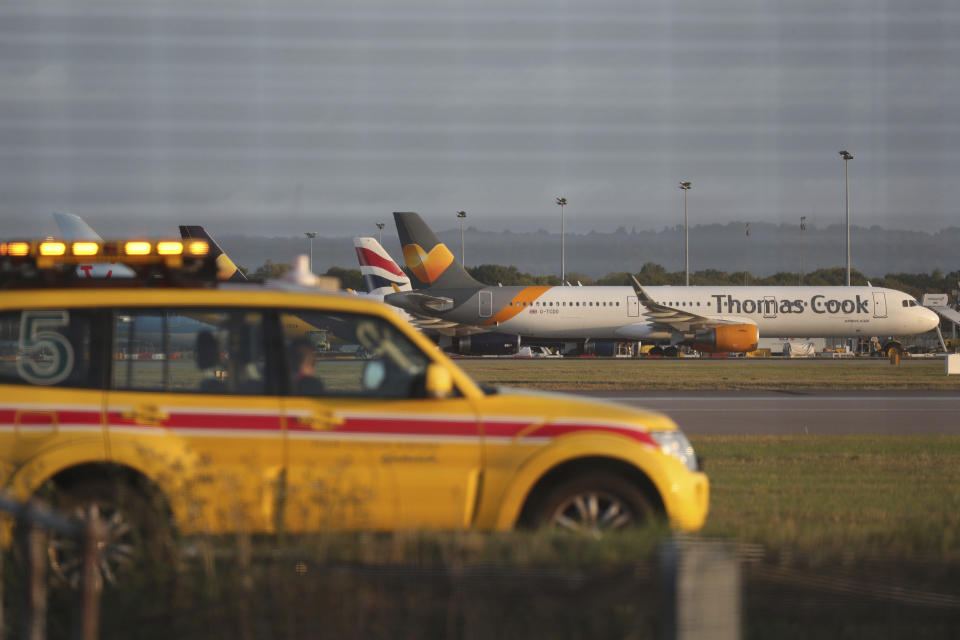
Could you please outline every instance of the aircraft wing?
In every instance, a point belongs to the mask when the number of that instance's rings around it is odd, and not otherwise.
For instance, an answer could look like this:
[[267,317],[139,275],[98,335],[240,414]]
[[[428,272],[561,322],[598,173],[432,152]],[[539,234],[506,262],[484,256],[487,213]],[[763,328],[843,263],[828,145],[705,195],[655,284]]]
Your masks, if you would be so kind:
[[404,292],[397,292],[389,295],[395,300],[400,297],[411,306],[416,306],[422,309],[427,313],[434,312],[442,312],[447,311],[453,308],[453,300],[447,297],[431,295],[420,291],[406,291]]
[[637,280],[633,277],[636,292],[639,300],[646,310],[645,315],[654,323],[673,330],[684,332],[695,331],[709,326],[747,324],[756,324],[752,319],[733,316],[708,316],[694,313],[685,309],[680,309],[656,302],[651,297]]

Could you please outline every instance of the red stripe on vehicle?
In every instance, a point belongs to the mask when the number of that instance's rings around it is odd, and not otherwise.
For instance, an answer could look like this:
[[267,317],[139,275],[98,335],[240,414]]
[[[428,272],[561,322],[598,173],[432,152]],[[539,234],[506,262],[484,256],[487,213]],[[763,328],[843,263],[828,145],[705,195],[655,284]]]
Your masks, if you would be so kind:
[[534,422],[492,422],[483,424],[483,428],[484,434],[488,437],[516,437],[522,430],[531,426]]
[[[382,435],[441,436],[478,436],[479,432],[475,420],[456,421],[450,420],[440,421],[366,417],[346,417],[344,423],[332,430],[338,433]],[[288,422],[288,430],[298,432],[310,432],[314,430],[307,424],[303,424],[293,419]]]
[[[283,428],[280,415],[258,415],[226,413],[222,414],[212,413],[171,413],[168,417],[151,426],[160,426],[168,428],[185,429],[213,429],[263,431],[279,431]],[[130,417],[124,417],[120,412],[110,412],[108,418],[111,426],[143,426]]]
[[645,444],[656,447],[657,446],[655,442],[648,433],[624,427],[619,427],[604,425],[565,425],[547,424],[525,435],[525,437],[546,437],[551,438],[558,437],[572,433],[583,431],[598,432],[598,431],[619,434]]

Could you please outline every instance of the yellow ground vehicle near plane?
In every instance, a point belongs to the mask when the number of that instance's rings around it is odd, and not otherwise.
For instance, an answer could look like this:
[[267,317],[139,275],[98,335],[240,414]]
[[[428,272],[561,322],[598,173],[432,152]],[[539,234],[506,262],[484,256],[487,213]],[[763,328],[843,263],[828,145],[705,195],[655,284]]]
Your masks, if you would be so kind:
[[[285,285],[216,283],[200,252],[159,255],[160,242],[139,247],[140,257],[127,258],[123,243],[104,243],[93,257],[141,265],[141,281],[51,283],[58,261],[43,253],[45,243],[2,243],[0,251],[0,331],[0,485],[22,500],[52,484],[66,507],[89,501],[132,519],[161,503],[171,520],[181,533],[337,529],[508,529],[518,525],[566,527],[593,531],[632,525],[663,515],[679,531],[700,529],[708,511],[709,484],[687,439],[665,415],[553,394],[482,388],[456,367],[439,349],[384,305],[358,297]],[[324,334],[328,350],[305,338],[304,325]],[[61,254],[68,264],[73,248],[67,242]]]

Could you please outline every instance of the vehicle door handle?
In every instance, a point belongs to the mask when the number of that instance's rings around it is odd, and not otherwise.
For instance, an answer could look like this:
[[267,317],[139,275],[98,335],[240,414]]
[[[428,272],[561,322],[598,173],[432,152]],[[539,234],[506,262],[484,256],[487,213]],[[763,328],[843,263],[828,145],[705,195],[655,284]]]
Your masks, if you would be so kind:
[[143,405],[135,408],[135,409],[122,412],[121,415],[124,419],[132,420],[139,425],[151,425],[156,426],[169,419],[169,414],[160,410],[155,406]]
[[297,424],[305,426],[315,430],[332,430],[342,425],[346,421],[342,417],[329,413],[313,413],[309,415],[298,416],[296,420]]

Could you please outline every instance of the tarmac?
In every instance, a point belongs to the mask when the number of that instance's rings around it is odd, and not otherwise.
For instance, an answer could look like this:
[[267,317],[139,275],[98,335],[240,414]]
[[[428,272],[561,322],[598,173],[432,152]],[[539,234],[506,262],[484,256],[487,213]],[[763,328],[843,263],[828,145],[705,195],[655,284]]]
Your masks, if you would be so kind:
[[960,435],[960,395],[954,391],[761,392],[753,391],[702,391],[600,392],[592,391],[581,395],[611,400],[634,407],[650,409],[668,414],[687,434],[734,435],[801,435],[805,434],[832,435],[860,434],[891,435],[933,434]]

